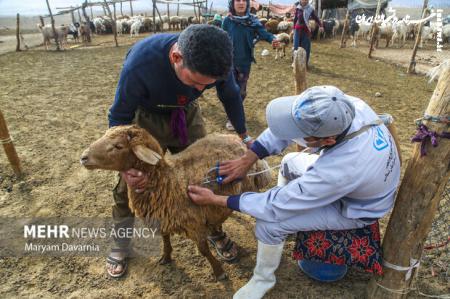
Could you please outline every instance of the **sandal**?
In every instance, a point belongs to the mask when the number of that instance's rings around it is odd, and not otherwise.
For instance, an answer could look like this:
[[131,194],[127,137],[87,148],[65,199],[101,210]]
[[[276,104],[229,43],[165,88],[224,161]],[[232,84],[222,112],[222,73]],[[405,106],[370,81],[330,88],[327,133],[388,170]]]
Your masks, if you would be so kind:
[[235,129],[234,127],[229,120],[227,121],[225,126],[228,131],[234,131]]
[[[113,278],[119,278],[123,276],[126,273],[128,264],[127,261],[127,257],[124,257],[124,258],[120,260],[116,258],[109,256],[108,256],[106,260],[106,269],[109,276]],[[122,272],[116,273],[111,272],[111,269],[107,266],[112,266],[112,270],[115,270],[118,265],[119,267],[119,264],[122,268]],[[126,252],[121,249],[112,249],[111,252]]]
[[[230,253],[231,249],[237,247],[236,243],[231,240],[224,232],[220,232],[222,233],[216,236],[208,236],[207,239],[216,250],[217,254],[221,260],[228,262],[232,262],[235,261],[238,257],[238,252],[233,256],[227,257],[223,254],[226,252]],[[221,246],[217,245],[217,241],[224,241],[222,240],[226,240],[225,244]]]

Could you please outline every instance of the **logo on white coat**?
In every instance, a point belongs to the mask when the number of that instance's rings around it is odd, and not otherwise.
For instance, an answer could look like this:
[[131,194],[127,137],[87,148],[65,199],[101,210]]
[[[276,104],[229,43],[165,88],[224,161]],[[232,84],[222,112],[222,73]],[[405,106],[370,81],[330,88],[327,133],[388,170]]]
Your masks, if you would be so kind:
[[374,148],[378,151],[380,151],[384,149],[388,146],[388,142],[383,132],[380,127],[377,127],[375,131],[374,129],[374,140],[373,144]]

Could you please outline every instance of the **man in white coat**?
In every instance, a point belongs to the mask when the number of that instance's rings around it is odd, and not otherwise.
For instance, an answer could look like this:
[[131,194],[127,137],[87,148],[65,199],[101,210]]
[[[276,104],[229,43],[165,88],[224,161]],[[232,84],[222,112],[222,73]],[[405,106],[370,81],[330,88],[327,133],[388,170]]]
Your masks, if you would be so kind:
[[300,231],[323,230],[344,230],[365,227],[383,216],[392,208],[400,176],[400,164],[398,152],[393,138],[387,128],[372,109],[362,100],[345,94],[335,86],[316,86],[308,89],[298,96],[278,98],[270,102],[266,110],[268,127],[256,140],[250,149],[239,159],[223,162],[220,166],[219,174],[226,176],[224,183],[228,183],[246,174],[254,162],[270,155],[278,154],[293,142],[314,149],[317,154],[299,153],[292,153],[285,156],[282,161],[277,186],[263,193],[248,192],[227,197],[214,194],[211,190],[197,186],[189,186],[189,195],[196,204],[211,204],[225,206],[256,218],[255,234],[258,241],[256,265],[252,279],[235,294],[233,298],[260,298],[275,285],[276,279],[274,273],[279,265],[286,236]]

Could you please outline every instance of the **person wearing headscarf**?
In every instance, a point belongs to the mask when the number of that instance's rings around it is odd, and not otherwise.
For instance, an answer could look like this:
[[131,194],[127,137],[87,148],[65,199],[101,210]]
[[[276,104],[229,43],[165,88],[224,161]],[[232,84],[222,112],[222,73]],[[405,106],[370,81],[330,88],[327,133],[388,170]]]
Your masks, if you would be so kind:
[[307,65],[309,62],[311,47],[311,37],[312,33],[308,22],[311,17],[319,25],[319,29],[322,33],[324,31],[322,22],[320,20],[317,16],[314,9],[308,2],[308,0],[300,0],[300,2],[295,3],[296,6],[294,20],[294,50],[297,50],[299,46],[303,48],[306,52],[307,56]]
[[[250,73],[252,62],[256,62],[254,56],[254,40],[264,40],[275,45],[278,43],[274,35],[266,31],[264,27],[255,15],[250,14],[250,0],[229,0],[229,14],[224,19],[222,23],[222,29],[228,33],[233,43],[233,59],[235,79],[240,88],[242,100],[246,99],[246,88]],[[229,130],[235,130],[229,120],[227,121],[226,128]]]

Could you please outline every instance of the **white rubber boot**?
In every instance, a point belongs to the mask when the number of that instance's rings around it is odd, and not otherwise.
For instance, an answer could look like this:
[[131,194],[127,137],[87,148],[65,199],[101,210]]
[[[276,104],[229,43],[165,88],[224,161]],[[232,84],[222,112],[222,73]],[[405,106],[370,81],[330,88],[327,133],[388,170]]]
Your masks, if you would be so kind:
[[240,289],[234,294],[233,299],[260,299],[272,288],[273,288],[276,282],[276,278],[274,273],[278,267],[281,259],[284,243],[276,245],[269,245],[258,241],[257,258],[253,276],[247,284]]

